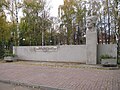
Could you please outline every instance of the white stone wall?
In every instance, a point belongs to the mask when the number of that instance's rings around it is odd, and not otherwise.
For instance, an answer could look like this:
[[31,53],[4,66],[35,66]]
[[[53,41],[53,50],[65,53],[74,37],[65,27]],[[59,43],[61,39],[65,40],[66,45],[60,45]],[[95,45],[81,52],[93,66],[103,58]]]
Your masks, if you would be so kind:
[[[24,46],[14,47],[14,53],[16,53],[17,54],[19,59],[26,60],[42,61],[51,61],[66,62],[77,62],[86,63],[87,58],[86,53],[86,45],[62,45],[60,46],[42,46],[44,47],[40,46]],[[43,47],[43,51],[42,49]]]
[[[19,59],[24,60],[42,61],[50,61],[65,62],[75,62],[86,63],[87,57],[87,49],[86,45],[63,45],[59,46],[45,46],[42,48],[46,48],[48,47],[47,51],[46,49],[41,50],[42,46],[24,46],[14,47],[14,53],[16,53],[17,54]],[[100,57],[101,55],[106,54],[116,57],[117,55],[117,45],[115,44],[108,44],[104,45],[105,44],[101,45],[98,45],[98,55],[97,53],[98,58],[98,62],[99,64]]]
[[117,57],[117,45],[115,44],[99,44],[98,47],[98,63],[100,63],[100,56],[103,55],[107,54],[108,55],[115,57]]
[[87,53],[87,59],[86,64],[97,64],[97,32],[95,31],[87,31],[86,34],[86,39]]

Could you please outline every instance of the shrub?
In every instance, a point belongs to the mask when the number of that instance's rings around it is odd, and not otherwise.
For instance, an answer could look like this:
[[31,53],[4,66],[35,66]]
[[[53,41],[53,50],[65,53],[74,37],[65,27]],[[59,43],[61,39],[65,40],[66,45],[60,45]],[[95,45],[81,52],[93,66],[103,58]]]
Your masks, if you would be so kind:
[[10,53],[10,50],[5,50],[4,57],[10,56],[15,57],[15,53],[14,55],[11,51]]
[[117,58],[110,55],[106,54],[103,55],[102,54],[100,58],[103,59],[115,59]]
[[0,41],[0,58],[3,58],[4,56],[5,51],[4,53],[4,47]]

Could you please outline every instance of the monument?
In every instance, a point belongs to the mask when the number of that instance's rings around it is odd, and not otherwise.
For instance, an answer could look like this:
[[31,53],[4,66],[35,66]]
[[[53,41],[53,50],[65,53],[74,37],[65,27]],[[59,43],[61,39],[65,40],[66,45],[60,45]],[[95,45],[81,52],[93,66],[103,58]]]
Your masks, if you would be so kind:
[[97,64],[97,34],[96,25],[97,17],[95,16],[91,16],[87,18],[86,23],[87,29],[86,34],[86,38],[87,52],[87,59],[86,64]]

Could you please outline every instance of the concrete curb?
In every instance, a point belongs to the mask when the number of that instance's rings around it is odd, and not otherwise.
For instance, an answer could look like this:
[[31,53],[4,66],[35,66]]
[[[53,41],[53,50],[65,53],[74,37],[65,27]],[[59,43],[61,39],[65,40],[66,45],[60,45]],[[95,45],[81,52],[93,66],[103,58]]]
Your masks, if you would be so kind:
[[117,65],[116,67],[105,67],[100,64],[94,65],[78,64],[68,64],[70,65],[65,64],[53,63],[36,63],[32,62],[32,63],[27,62],[29,63],[25,63],[21,62],[23,63],[19,62],[17,63],[16,61],[15,64],[22,64],[29,65],[42,66],[52,67],[59,68],[79,68],[92,69],[96,69],[109,70],[116,70],[120,69],[120,66]]
[[65,90],[63,89],[62,89],[51,87],[41,85],[37,85],[24,83],[14,81],[8,80],[0,80],[0,83],[8,84],[12,85],[19,86],[27,88],[37,89],[44,90]]

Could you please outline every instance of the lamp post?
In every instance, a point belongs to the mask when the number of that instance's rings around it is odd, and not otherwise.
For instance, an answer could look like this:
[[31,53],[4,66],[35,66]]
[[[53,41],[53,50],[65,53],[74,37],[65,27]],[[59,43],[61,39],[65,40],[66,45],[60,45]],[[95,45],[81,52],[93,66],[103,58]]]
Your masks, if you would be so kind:
[[22,41],[23,39],[23,47],[25,44],[25,40],[27,39],[23,38]]
[[25,41],[25,38],[23,38],[23,41]]

